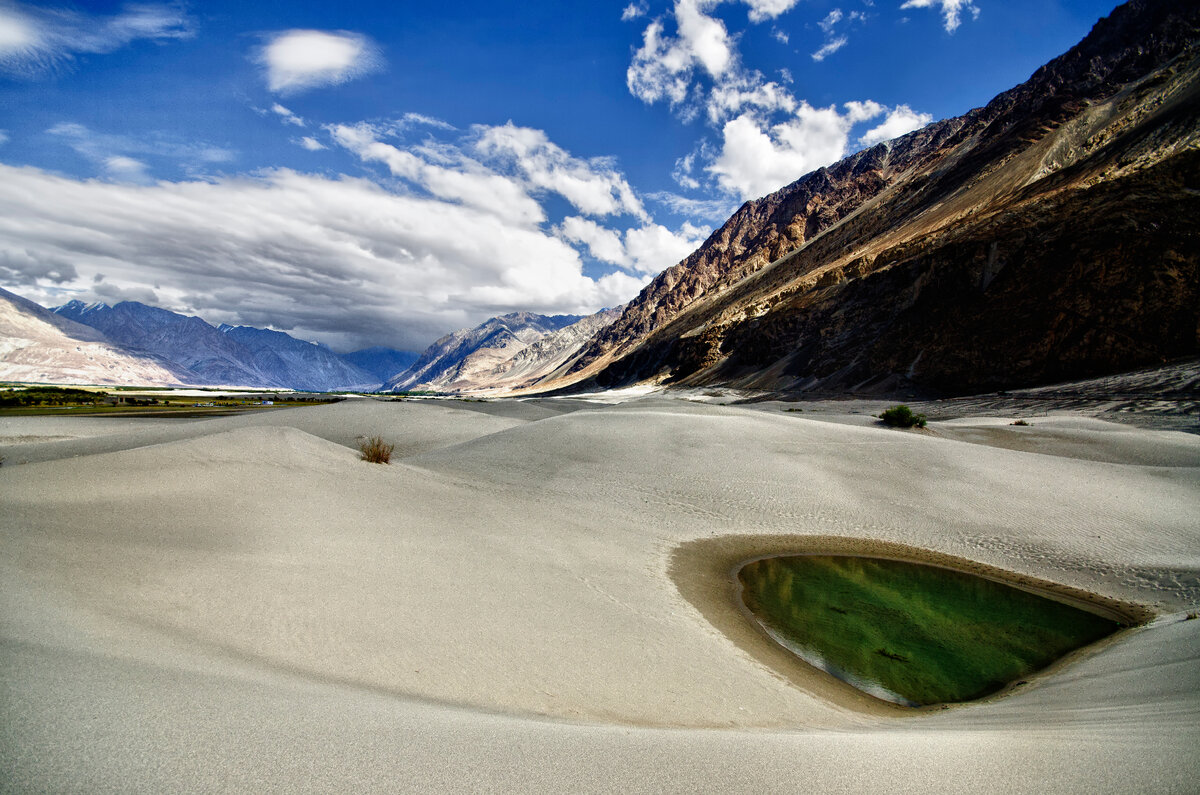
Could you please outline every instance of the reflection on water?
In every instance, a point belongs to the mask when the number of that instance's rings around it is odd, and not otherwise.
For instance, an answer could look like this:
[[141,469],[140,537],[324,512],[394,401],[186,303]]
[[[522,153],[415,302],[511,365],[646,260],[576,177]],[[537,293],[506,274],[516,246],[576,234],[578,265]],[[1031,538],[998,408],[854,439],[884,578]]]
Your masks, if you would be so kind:
[[748,564],[739,571],[743,602],[770,636],[805,661],[879,698],[910,706],[974,700],[1043,668],[1066,653],[1113,633],[1120,624],[1107,618],[1017,588],[958,571],[893,560],[847,556],[799,555],[769,558]]

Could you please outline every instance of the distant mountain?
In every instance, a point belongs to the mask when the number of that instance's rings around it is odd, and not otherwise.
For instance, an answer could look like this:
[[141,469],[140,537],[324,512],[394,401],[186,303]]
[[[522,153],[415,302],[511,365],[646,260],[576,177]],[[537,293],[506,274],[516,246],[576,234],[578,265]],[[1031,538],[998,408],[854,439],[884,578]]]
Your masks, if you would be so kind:
[[188,372],[194,384],[266,387],[319,391],[375,388],[381,379],[345,360],[325,346],[298,340],[285,333],[239,326],[214,327],[198,317],[187,316],[136,302],[122,302],[112,305],[72,301],[51,310],[57,315],[98,330],[109,339],[126,347],[142,351],[174,364],[176,370]]
[[152,386],[163,386],[198,383],[196,374],[152,354],[131,350],[108,339],[102,332],[53,313],[37,304],[0,288],[0,380],[79,384],[134,384]]
[[414,352],[397,350],[380,346],[376,346],[340,355],[342,359],[364,370],[374,376],[375,381],[380,383],[384,382],[408,369],[416,362],[420,355]]
[[552,384],[583,388],[610,387],[647,380],[684,385],[726,384],[753,389],[965,393],[1057,382],[1129,370],[1200,352],[1200,5],[1193,0],[1133,0],[1100,21],[1081,43],[987,105],[862,151],[742,207],[693,254],[657,276]]
[[252,351],[252,363],[258,371],[295,389],[318,391],[341,389],[356,389],[369,390],[377,387],[381,381],[367,371],[343,359],[325,345],[298,340],[283,332],[243,326],[231,326],[223,324],[217,330]]
[[489,370],[475,375],[472,383],[465,381],[456,382],[453,386],[461,389],[476,388],[488,388],[506,390],[518,390],[530,388],[543,381],[552,379],[568,369],[581,352],[582,348],[594,336],[621,316],[621,308],[602,310],[561,329],[547,334]]
[[111,306],[104,303],[85,303],[74,300],[50,310],[59,315],[99,330],[112,340],[125,346],[147,351],[186,368],[197,375],[203,384],[286,387],[286,382],[256,368],[251,351],[198,317],[183,315],[137,302],[121,302]]
[[401,391],[413,389],[428,389],[442,391],[457,391],[494,386],[491,374],[529,346],[550,334],[579,322],[583,318],[572,315],[546,316],[527,312],[517,312],[493,318],[474,328],[461,330],[447,335],[434,342],[409,369],[388,380],[382,388],[386,391]]

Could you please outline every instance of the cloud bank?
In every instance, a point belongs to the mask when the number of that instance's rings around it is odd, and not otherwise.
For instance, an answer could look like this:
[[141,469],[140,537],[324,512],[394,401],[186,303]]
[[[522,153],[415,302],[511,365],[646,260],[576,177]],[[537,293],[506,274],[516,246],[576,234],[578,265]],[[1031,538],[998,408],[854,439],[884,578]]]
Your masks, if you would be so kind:
[[[78,180],[30,167],[0,166],[0,281],[47,305],[73,298],[113,300],[136,296],[216,322],[276,327],[344,349],[380,344],[418,350],[449,330],[474,325],[490,316],[520,309],[546,313],[588,313],[630,300],[653,274],[688,255],[708,231],[689,224],[675,231],[653,221],[643,202],[609,158],[578,158],[550,141],[544,132],[510,123],[460,131],[429,117],[407,116],[394,122],[329,125],[299,141],[307,148],[336,147],[354,156],[370,177],[312,175],[284,169],[183,181],[150,181],[145,162],[125,154],[131,141],[64,124],[54,133],[91,156],[105,179]],[[290,128],[290,111],[280,105],[272,111]],[[547,207],[570,207],[557,222]]]

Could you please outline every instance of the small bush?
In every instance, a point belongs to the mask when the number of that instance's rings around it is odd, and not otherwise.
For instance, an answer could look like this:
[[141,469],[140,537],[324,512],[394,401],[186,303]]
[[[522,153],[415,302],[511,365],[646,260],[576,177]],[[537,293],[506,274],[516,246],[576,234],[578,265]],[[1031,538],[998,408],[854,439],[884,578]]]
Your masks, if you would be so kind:
[[385,443],[381,436],[359,437],[359,447],[362,460],[373,463],[385,464],[389,463],[395,445]]
[[1027,427],[1031,424],[1023,419],[1019,419],[1009,424],[1015,426]]
[[889,426],[907,428],[914,427],[925,428],[927,421],[924,414],[914,414],[907,405],[900,404],[889,408],[879,415],[879,419]]

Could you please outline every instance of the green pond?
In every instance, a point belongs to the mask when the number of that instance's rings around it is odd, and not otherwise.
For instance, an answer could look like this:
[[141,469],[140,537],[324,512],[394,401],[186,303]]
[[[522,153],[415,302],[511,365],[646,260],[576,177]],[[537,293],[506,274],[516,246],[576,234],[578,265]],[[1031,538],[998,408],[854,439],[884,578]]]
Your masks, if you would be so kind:
[[978,576],[939,567],[885,559],[831,555],[798,555],[767,558],[747,564],[739,572],[743,601],[767,634],[806,662],[884,700],[910,706],[966,701],[982,697],[1045,667],[1066,653],[1109,635],[1122,626],[1116,621],[1030,592]]

